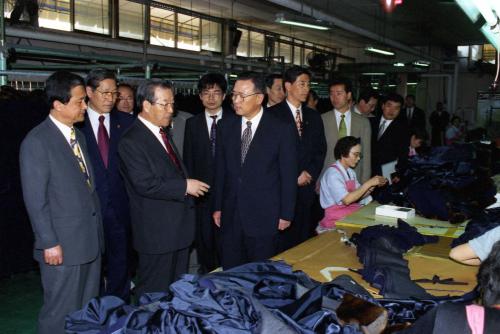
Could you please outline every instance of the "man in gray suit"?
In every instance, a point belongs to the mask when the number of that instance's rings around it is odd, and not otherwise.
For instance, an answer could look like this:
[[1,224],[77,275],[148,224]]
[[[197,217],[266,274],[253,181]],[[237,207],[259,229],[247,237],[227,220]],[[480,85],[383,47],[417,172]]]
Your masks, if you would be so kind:
[[322,114],[322,118],[324,126],[327,145],[327,151],[322,173],[336,161],[334,155],[334,148],[338,140],[343,137],[348,136],[360,137],[362,150],[362,157],[361,162],[355,168],[358,180],[362,183],[368,180],[371,175],[371,127],[368,119],[351,111],[352,90],[352,86],[350,81],[346,79],[338,79],[329,84],[329,96],[334,109],[326,113]]
[[38,333],[45,334],[64,333],[64,323],[66,315],[81,308],[92,298],[98,295],[99,286],[101,255],[103,247],[103,233],[98,198],[94,185],[94,176],[86,146],[85,137],[73,127],[74,123],[83,121],[87,106],[85,102],[86,94],[83,78],[69,72],[59,71],[51,75],[46,82],[47,101],[50,106],[50,115],[28,134],[21,144],[20,157],[20,169],[24,200],[35,236],[34,257],[39,263],[44,296],[43,304],[38,319]]

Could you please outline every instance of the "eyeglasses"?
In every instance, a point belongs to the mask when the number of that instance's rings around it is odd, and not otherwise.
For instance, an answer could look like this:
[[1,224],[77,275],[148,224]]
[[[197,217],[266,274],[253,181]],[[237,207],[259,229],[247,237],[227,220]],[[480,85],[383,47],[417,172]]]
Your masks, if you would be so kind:
[[175,102],[168,102],[164,104],[156,102],[153,102],[150,104],[154,105],[158,105],[160,108],[165,110],[169,108],[169,107],[174,108],[175,104]]
[[363,156],[361,152],[348,152],[351,154],[355,157],[358,158],[362,158]]
[[245,98],[255,95],[262,94],[264,93],[257,92],[248,94],[238,93],[233,91],[232,93],[231,91],[231,96],[232,100],[236,100],[238,97],[242,99],[243,100],[245,100]]
[[222,96],[223,94],[223,92],[221,91],[212,91],[214,92],[203,91],[201,94],[201,96],[205,98],[214,97],[218,98]]
[[95,90],[102,95],[104,97],[110,98],[114,98],[118,96],[119,94],[119,92],[117,91],[104,91],[104,92],[97,89]]

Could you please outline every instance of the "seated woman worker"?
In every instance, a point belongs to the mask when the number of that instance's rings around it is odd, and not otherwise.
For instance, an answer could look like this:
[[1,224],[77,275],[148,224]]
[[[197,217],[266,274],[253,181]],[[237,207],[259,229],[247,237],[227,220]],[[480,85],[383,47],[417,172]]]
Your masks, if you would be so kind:
[[375,176],[361,185],[358,181],[354,169],[362,157],[360,139],[352,136],[347,136],[338,140],[334,150],[334,155],[337,161],[328,168],[323,175],[320,181],[320,204],[325,210],[325,217],[320,221],[317,231],[319,233],[335,227],[335,222],[357,210],[363,205],[368,204],[371,200],[370,194],[374,188],[382,186],[387,183],[387,179],[381,176]]

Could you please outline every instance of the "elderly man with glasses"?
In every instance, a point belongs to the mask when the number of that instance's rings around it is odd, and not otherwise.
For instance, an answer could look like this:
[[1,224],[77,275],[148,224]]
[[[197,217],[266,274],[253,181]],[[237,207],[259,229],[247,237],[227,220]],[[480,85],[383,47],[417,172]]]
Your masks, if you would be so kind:
[[216,146],[215,209],[213,216],[215,224],[220,228],[222,252],[221,257],[223,269],[228,269],[248,262],[264,260],[276,254],[282,231],[289,228],[294,216],[297,188],[298,165],[296,128],[293,124],[282,120],[263,109],[262,102],[264,98],[265,86],[263,78],[252,72],[239,75],[233,88],[232,99],[235,111],[239,117],[221,124],[218,129]]
[[88,106],[84,121],[80,127],[86,138],[89,154],[95,173],[95,184],[99,196],[104,228],[105,242],[105,255],[103,259],[104,271],[101,293],[105,295],[114,295],[128,302],[130,291],[130,282],[128,260],[128,252],[130,221],[128,199],[123,182],[119,172],[118,156],[117,152],[119,140],[124,132],[133,122],[133,116],[117,111],[114,107],[119,94],[114,73],[105,69],[97,68],[90,71],[86,78],[86,91],[88,98]]

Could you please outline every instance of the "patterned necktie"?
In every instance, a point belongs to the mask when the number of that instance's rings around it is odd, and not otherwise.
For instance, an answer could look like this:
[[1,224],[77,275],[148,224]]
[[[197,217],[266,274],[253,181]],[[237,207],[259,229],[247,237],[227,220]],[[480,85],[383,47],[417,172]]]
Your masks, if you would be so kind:
[[339,125],[339,139],[347,136],[347,129],[345,121],[345,115],[343,114],[342,113],[341,118]]
[[87,169],[84,162],[80,147],[76,138],[76,136],[74,128],[71,128],[70,139],[70,145],[74,154],[77,159],[80,168],[85,177],[87,184],[89,187],[91,186],[89,174],[88,175]]
[[251,125],[252,125],[251,121],[247,121],[246,123],[247,125],[247,129],[246,127],[241,138],[241,164],[243,165],[247,153],[252,139],[252,132]]
[[99,116],[99,123],[97,135],[97,142],[99,151],[103,162],[105,167],[108,168],[109,145],[109,138],[108,133],[104,124],[105,117],[106,116],[103,115]]
[[302,125],[302,121],[300,111],[300,109],[298,109],[296,110],[295,121],[296,125],[299,136],[300,138],[302,135],[302,130],[303,132]]
[[407,118],[409,122],[410,122],[412,118],[413,108],[408,108]]
[[216,137],[217,121],[216,123],[217,115],[212,115],[214,116],[209,116],[212,118],[212,122],[210,130],[210,145],[212,156],[213,158],[215,155]]
[[175,165],[182,174],[182,169],[180,163],[174,151],[166,132],[161,127],[160,129],[160,133],[166,148],[167,154],[171,160]]
[[383,134],[385,130],[386,120],[383,120],[383,121],[380,126],[379,129],[377,137],[377,140],[379,140]]

